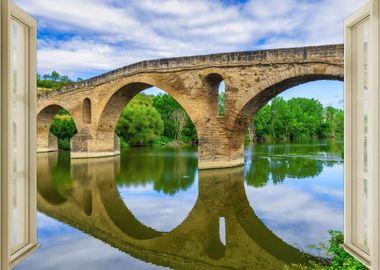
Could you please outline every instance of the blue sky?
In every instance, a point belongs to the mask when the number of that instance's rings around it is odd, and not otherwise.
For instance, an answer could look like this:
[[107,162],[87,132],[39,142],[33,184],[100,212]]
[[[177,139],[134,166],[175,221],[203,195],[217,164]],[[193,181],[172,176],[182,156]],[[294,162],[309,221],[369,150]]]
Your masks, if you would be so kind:
[[[56,0],[52,1],[42,0],[13,0],[38,20],[38,71],[43,74],[55,70],[74,79],[78,77],[88,78],[122,66],[143,60],[180,56],[236,51],[339,43],[343,42],[343,20],[368,0],[191,0]],[[342,97],[334,98],[334,102],[338,104]],[[326,84],[326,88],[331,88],[333,84]],[[324,87],[320,82],[317,86]],[[321,98],[327,100],[328,96]],[[328,95],[332,91],[326,91]]]

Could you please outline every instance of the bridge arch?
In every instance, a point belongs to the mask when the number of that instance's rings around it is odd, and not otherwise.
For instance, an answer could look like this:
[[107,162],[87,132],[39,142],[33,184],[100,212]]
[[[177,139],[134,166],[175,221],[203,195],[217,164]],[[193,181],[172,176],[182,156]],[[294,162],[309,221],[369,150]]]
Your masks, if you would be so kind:
[[[66,108],[59,104],[51,104],[39,110],[37,116],[37,152],[43,152],[58,151],[58,142],[57,137],[53,135],[50,131],[51,126],[53,120],[60,110],[64,110],[68,112]],[[76,128],[78,123],[75,119],[73,115],[72,115]]]
[[244,153],[244,139],[251,121],[258,111],[263,107],[271,100],[286,90],[305,83],[321,80],[334,80],[343,81],[343,66],[333,65],[323,65],[317,64],[315,65],[292,68],[282,73],[277,73],[270,77],[259,83],[257,89],[254,91],[250,91],[251,95],[245,98],[246,100],[234,120],[231,135],[231,145],[230,143],[231,155],[237,157],[243,153]]
[[98,112],[98,121],[96,124],[96,129],[95,133],[97,149],[101,148],[104,153],[110,153],[119,154],[119,140],[115,132],[117,123],[124,109],[132,100],[136,95],[149,88],[156,87],[165,92],[178,102],[195,126],[196,130],[198,134],[196,122],[199,115],[195,113],[195,110],[182,94],[168,86],[153,82],[149,79],[146,80],[129,82],[125,83],[123,80],[115,85],[119,85],[110,92],[109,97],[104,104],[103,109]]

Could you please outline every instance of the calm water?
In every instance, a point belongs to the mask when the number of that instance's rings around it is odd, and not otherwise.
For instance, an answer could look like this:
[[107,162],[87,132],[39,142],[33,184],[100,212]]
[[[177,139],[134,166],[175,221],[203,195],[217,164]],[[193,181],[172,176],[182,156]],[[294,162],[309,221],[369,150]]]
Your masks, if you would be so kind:
[[158,269],[163,268],[186,269],[281,269],[284,263],[301,262],[316,259],[317,253],[309,246],[328,240],[328,229],[343,229],[343,174],[342,143],[324,142],[308,144],[262,144],[246,146],[245,166],[231,169],[198,171],[196,148],[172,149],[136,148],[123,151],[121,156],[107,158],[70,160],[68,152],[38,154],[38,236],[41,246],[32,256],[14,269],[20,270],[47,269],[83,270],[112,269]]

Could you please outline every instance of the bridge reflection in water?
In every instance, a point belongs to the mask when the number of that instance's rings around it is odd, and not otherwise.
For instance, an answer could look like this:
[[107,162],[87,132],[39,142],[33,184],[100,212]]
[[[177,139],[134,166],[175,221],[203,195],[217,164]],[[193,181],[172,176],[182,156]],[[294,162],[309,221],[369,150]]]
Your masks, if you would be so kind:
[[[175,228],[169,232],[160,232],[139,221],[121,198],[117,186],[117,181],[121,182],[128,177],[132,182],[127,181],[123,184],[132,184],[140,179],[154,179],[160,172],[171,171],[172,178],[154,184],[154,188],[170,194],[176,190],[189,188],[197,170],[196,160],[178,158],[166,164],[157,161],[162,159],[150,159],[144,156],[144,162],[158,162],[150,165],[152,169],[148,172],[140,170],[152,175],[139,175],[136,169],[128,171],[128,166],[141,166],[136,160],[137,152],[134,158],[116,156],[96,159],[84,159],[70,160],[69,155],[54,153],[41,153],[38,157],[38,209],[49,216],[72,226],[134,257],[153,264],[179,269],[281,269],[285,263],[302,262],[315,259],[281,240],[261,222],[249,204],[244,187],[244,167],[227,169],[199,171],[198,181],[198,196],[194,206],[186,218]],[[225,221],[225,242],[220,235],[220,221],[223,217]],[[120,160],[124,158],[128,159],[126,169],[120,169]],[[190,178],[180,178],[184,175],[190,175]]]

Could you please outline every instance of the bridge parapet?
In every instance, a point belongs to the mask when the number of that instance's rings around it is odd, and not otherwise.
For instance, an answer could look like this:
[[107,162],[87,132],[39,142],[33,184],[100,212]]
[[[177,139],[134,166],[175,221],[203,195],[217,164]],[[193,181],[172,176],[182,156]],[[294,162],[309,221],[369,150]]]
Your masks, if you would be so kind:
[[235,52],[183,57],[167,58],[155,60],[147,60],[128,65],[89,79],[42,94],[38,97],[43,98],[52,95],[98,85],[118,78],[121,76],[129,76],[143,72],[170,72],[188,69],[202,69],[212,67],[224,67],[260,65],[266,65],[292,63],[297,61],[304,62],[314,62],[320,60],[322,51],[324,58],[324,64],[329,57],[332,64],[343,65],[343,60],[342,56],[343,52],[343,44],[337,44],[335,45],[315,46],[305,47],[249,51]]

